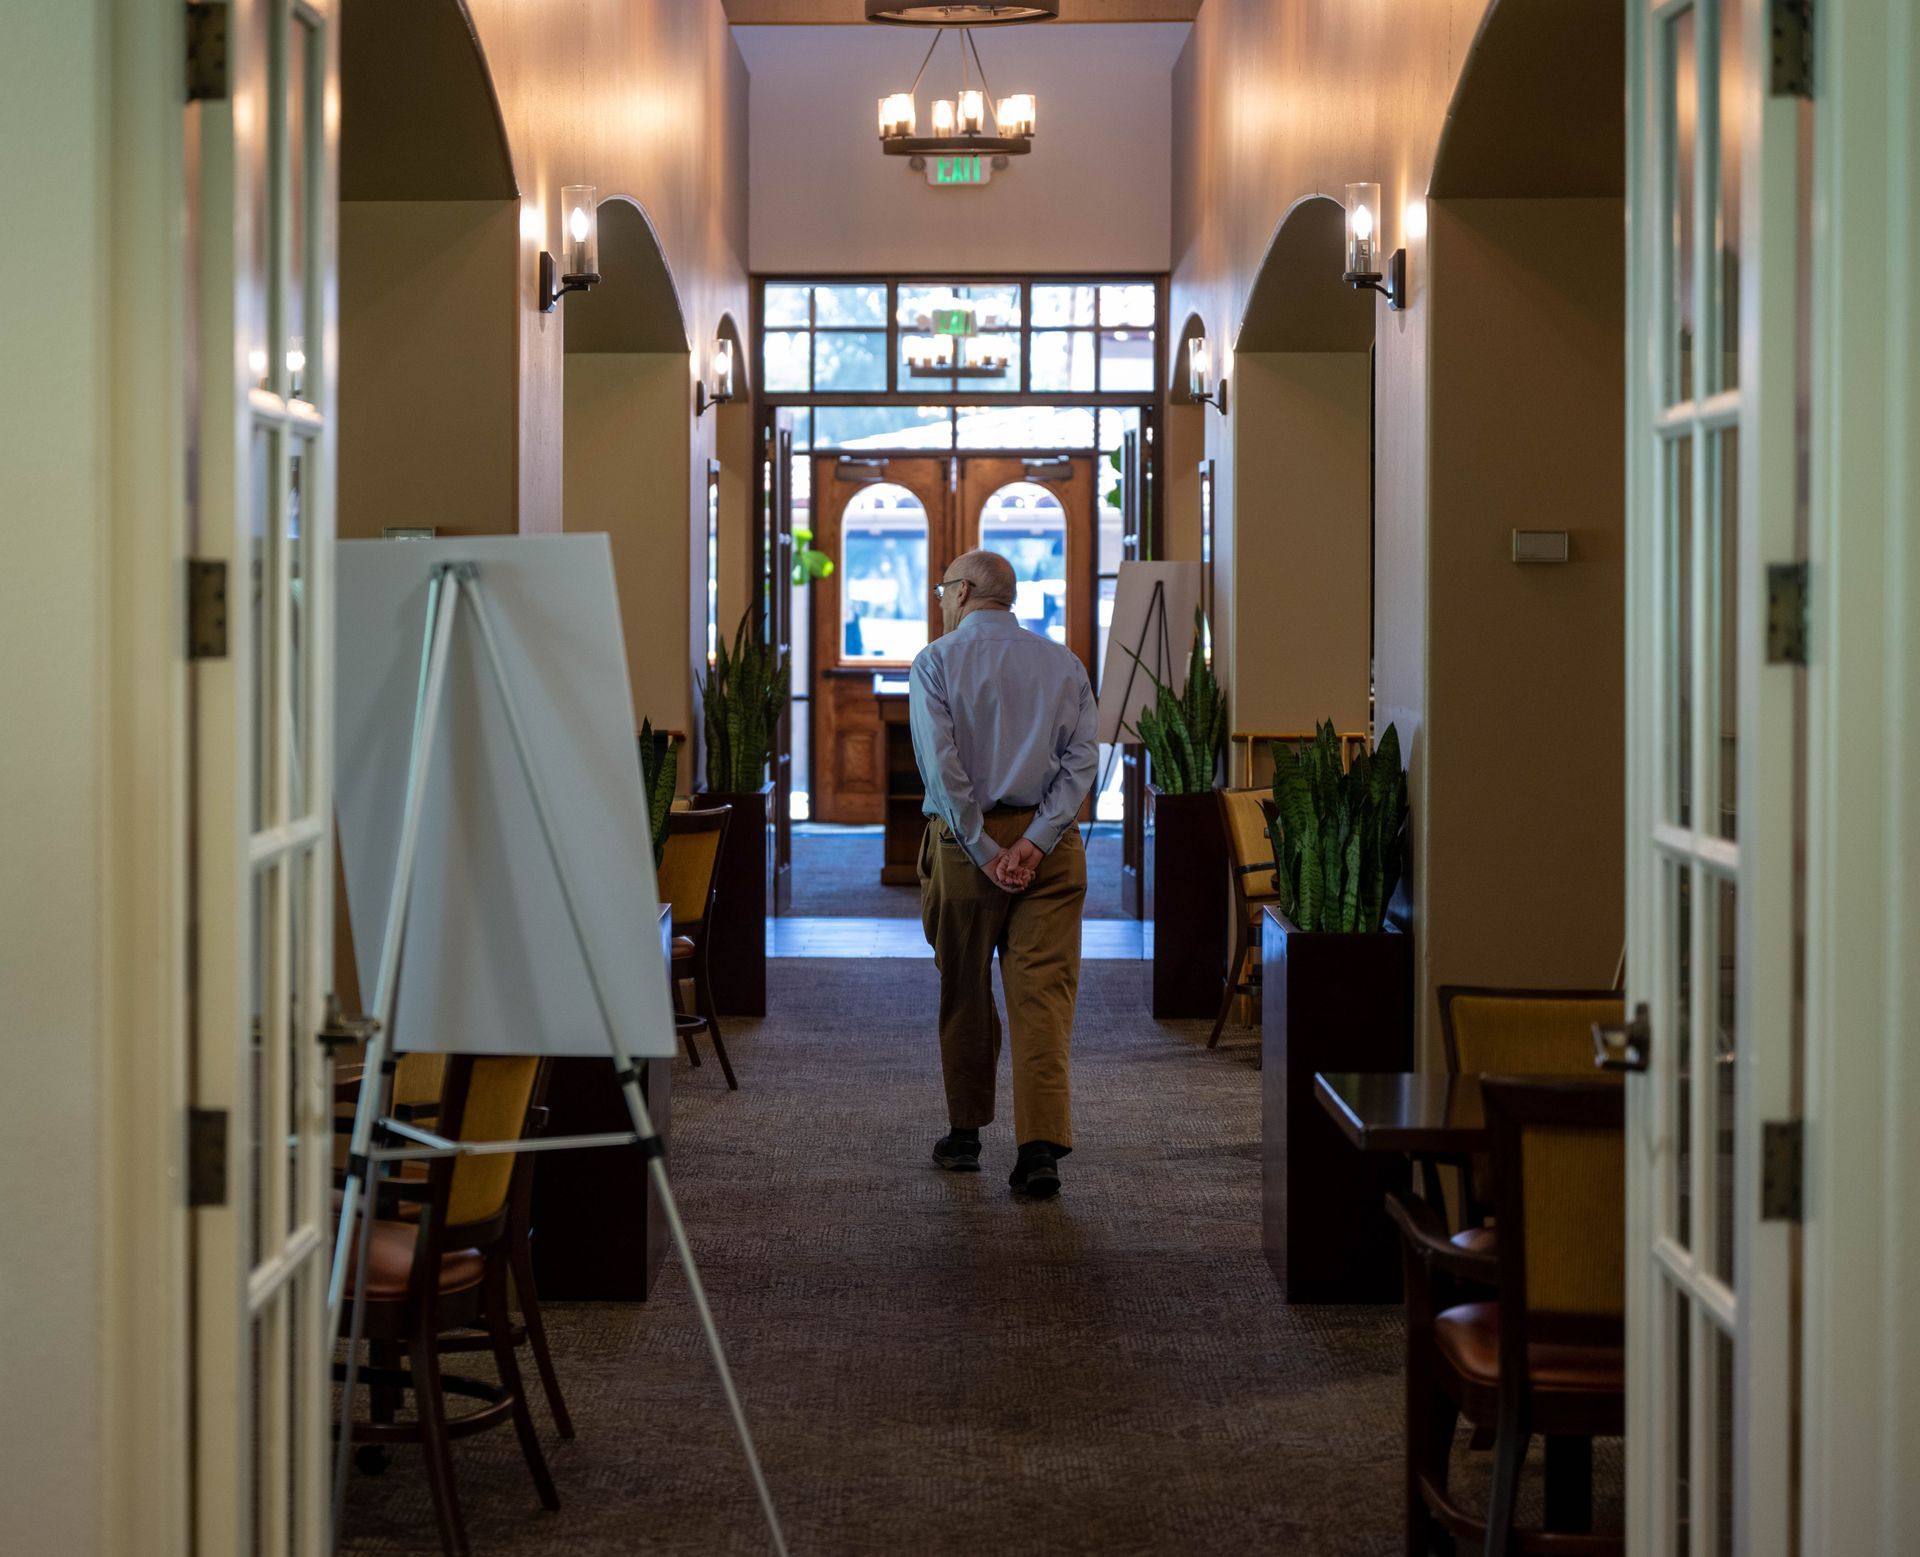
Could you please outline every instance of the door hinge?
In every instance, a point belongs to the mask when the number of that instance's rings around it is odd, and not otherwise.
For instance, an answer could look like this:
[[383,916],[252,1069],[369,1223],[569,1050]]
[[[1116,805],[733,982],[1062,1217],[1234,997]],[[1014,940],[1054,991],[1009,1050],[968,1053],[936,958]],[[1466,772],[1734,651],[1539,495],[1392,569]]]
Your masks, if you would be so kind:
[[1811,99],[1814,91],[1814,0],[1769,0],[1770,48],[1770,95]]
[[189,1108],[188,1113],[188,1206],[193,1207],[221,1206],[227,1204],[228,1148],[228,1111],[220,1109]]
[[1761,1220],[1799,1223],[1804,1220],[1804,1120],[1766,1121],[1762,1124],[1762,1159]]
[[228,94],[228,5],[207,0],[207,3],[189,3],[186,8],[186,93],[188,101],[225,100]]
[[1766,658],[1768,663],[1800,665],[1808,664],[1810,575],[1808,563],[1800,562],[1769,565],[1767,569],[1767,613]]
[[188,559],[188,658],[193,660],[225,658],[228,653],[227,565],[224,561]]

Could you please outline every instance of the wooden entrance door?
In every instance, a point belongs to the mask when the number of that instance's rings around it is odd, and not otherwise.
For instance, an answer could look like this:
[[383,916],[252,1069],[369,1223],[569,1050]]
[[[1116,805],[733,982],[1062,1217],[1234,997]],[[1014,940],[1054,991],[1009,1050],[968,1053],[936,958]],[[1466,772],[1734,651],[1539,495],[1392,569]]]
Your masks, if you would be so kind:
[[814,546],[833,561],[834,571],[813,586],[812,648],[816,673],[813,736],[812,817],[824,822],[874,824],[884,820],[886,785],[885,738],[875,687],[876,673],[904,681],[913,655],[939,632],[939,611],[931,590],[954,555],[950,460],[944,457],[862,458],[823,456],[813,461]]
[[956,553],[982,547],[1002,553],[1014,562],[1021,581],[1015,609],[1025,625],[1067,645],[1081,660],[1096,685],[1094,584],[1097,565],[1093,516],[1095,489],[1093,455],[1036,458],[990,456],[962,459],[958,486],[959,514]]

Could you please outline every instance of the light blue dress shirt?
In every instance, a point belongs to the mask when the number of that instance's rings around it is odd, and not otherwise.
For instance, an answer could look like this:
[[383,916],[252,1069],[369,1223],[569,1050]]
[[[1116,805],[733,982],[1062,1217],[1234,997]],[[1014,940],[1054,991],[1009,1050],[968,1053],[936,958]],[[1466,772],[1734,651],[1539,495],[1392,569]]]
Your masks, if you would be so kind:
[[1003,850],[983,829],[983,813],[997,805],[1037,810],[1024,836],[1048,854],[1074,821],[1098,769],[1097,709],[1083,665],[1069,649],[1023,627],[1010,610],[977,609],[915,656],[910,673],[910,724],[917,763],[925,786],[924,814],[943,820],[976,864],[984,867]]

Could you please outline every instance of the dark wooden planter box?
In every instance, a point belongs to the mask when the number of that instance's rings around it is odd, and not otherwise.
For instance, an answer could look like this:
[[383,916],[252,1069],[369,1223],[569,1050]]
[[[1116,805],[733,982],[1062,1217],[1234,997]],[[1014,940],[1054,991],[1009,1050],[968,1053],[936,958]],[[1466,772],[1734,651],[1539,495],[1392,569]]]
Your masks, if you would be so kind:
[[720,1015],[763,1016],[766,1012],[766,923],[772,896],[774,857],[771,796],[772,783],[755,792],[698,792],[691,799],[695,809],[712,809],[724,804],[732,807],[721,856],[710,956],[716,1004]]
[[[670,1243],[665,1219],[650,1186],[645,1157],[630,1146],[540,1153],[534,1177],[532,1249],[537,1290],[543,1299],[640,1300],[650,1296]],[[548,1093],[548,1136],[628,1131],[633,1127],[610,1061],[596,1057],[555,1058]],[[642,1092],[657,1133],[670,1143],[672,1060],[655,1058],[641,1064]]]
[[1153,935],[1151,1010],[1155,1018],[1213,1018],[1217,1013],[1224,989],[1229,908],[1226,845],[1215,794],[1168,795],[1149,784],[1146,848],[1146,904]]
[[1402,1292],[1398,1236],[1382,1202],[1389,1189],[1407,1187],[1411,1171],[1404,1159],[1359,1153],[1315,1100],[1315,1072],[1411,1070],[1413,1061],[1413,938],[1397,931],[1351,935],[1301,932],[1273,907],[1262,915],[1263,1001],[1263,1214],[1265,1254],[1290,1303],[1397,1303]]

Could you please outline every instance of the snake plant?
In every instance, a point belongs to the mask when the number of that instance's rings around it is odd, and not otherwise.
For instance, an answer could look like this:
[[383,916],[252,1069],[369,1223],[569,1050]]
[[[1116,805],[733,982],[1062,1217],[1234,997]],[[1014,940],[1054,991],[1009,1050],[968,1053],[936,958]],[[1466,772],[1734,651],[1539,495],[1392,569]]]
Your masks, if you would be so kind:
[[1152,780],[1163,794],[1180,795],[1211,791],[1226,732],[1225,700],[1204,654],[1205,620],[1201,610],[1195,609],[1195,628],[1184,692],[1176,696],[1129,647],[1126,651],[1154,683],[1155,705],[1141,708],[1134,732],[1150,753]]
[[1409,795],[1395,727],[1389,725],[1373,753],[1360,752],[1347,772],[1341,772],[1341,740],[1327,721],[1301,751],[1273,742],[1275,816],[1268,824],[1280,868],[1278,875],[1284,911],[1301,930],[1311,932],[1364,933],[1380,931],[1401,873]]
[[699,685],[704,707],[706,743],[706,778],[708,791],[727,793],[756,792],[765,780],[775,726],[786,701],[789,676],[789,656],[775,654],[771,647],[749,636],[750,613],[742,616],[730,651],[724,642],[719,645],[707,679]]
[[669,732],[653,730],[649,720],[643,720],[639,743],[643,782],[648,801],[650,832],[656,873],[663,863],[666,837],[677,780],[678,751]]

